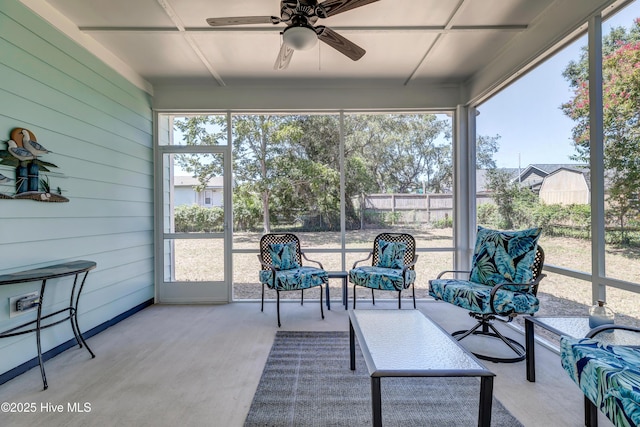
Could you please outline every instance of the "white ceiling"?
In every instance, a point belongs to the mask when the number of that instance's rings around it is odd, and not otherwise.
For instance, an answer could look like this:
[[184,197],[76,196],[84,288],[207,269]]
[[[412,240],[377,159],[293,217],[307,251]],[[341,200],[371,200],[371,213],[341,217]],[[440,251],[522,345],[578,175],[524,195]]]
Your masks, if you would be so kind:
[[[365,56],[356,63],[322,42],[310,51],[295,51],[288,69],[277,71],[273,68],[281,43],[281,32],[285,25],[261,24],[212,28],[205,23],[205,18],[235,16],[279,16],[280,0],[45,0],[21,0],[48,19],[57,9],[83,37],[91,37],[153,86],[190,82],[232,88],[311,86],[315,88],[361,87],[418,88],[436,85],[455,85],[466,88],[470,98],[487,92],[545,51],[575,33],[593,13],[609,13],[626,2],[609,0],[382,0],[318,21],[316,25],[326,25],[366,50]],[[36,7],[36,3],[47,3],[49,8]]]

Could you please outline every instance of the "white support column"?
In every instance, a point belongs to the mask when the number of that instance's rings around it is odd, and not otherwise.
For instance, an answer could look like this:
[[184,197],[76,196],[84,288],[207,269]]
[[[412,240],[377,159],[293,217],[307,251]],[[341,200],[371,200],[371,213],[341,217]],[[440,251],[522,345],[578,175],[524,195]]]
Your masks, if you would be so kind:
[[593,302],[606,297],[606,287],[601,279],[605,277],[605,218],[604,195],[604,160],[603,113],[603,86],[602,63],[602,17],[598,15],[592,17],[589,22],[588,38],[589,58],[589,78],[590,142],[591,216],[592,242],[592,294]]
[[475,107],[458,106],[454,118],[453,150],[454,178],[454,243],[455,247],[454,260],[454,268],[458,270],[469,270],[471,266],[471,260],[475,235],[476,216],[475,185]]
[[346,202],[345,198],[346,192],[346,175],[344,158],[345,150],[344,119],[344,112],[341,110],[339,118],[339,135],[340,139],[339,144],[339,156],[340,178],[340,204],[341,238],[341,270],[346,271],[346,254],[345,250],[346,246]]
[[473,253],[477,231],[477,199],[476,176],[477,165],[476,164],[476,143],[477,139],[476,132],[476,118],[478,114],[476,107],[467,107],[467,130],[468,140],[469,172],[467,177],[469,190],[469,212],[468,221],[470,233],[469,234],[469,252],[468,257],[470,261]]
[[227,126],[227,144],[223,159],[224,160],[223,171],[223,190],[224,228],[224,282],[227,289],[227,302],[233,302],[233,206],[233,161],[232,154],[233,140],[232,115],[229,110],[226,114]]

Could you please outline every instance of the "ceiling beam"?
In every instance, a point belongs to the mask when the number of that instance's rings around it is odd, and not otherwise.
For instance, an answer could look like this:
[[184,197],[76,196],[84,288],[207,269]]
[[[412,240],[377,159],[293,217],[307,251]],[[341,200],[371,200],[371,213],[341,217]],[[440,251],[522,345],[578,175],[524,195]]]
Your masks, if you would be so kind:
[[[528,25],[487,25],[485,26],[332,26],[331,28],[336,31],[377,32],[415,32],[438,33],[477,32],[521,32],[528,29]],[[186,33],[221,32],[280,32],[285,28],[281,26],[237,27],[185,27],[181,29],[174,27],[135,27],[93,26],[80,26],[79,30],[85,32],[135,32],[158,33],[167,33],[182,32]]]
[[[444,31],[450,31],[454,29],[453,23],[462,11],[469,5],[468,0],[460,0],[456,6],[452,11],[442,32],[438,34],[430,45],[426,50],[424,55],[405,82],[404,83],[405,87],[414,79],[417,72],[426,62],[428,56],[441,41]],[[474,26],[475,29],[480,28],[480,26]]]
[[185,30],[185,28],[181,20],[177,15],[171,6],[168,0],[156,0],[174,24],[175,26],[174,31],[177,31],[183,34],[185,40],[200,60],[220,86],[226,86],[226,85],[222,78],[212,65],[208,60],[196,42]]

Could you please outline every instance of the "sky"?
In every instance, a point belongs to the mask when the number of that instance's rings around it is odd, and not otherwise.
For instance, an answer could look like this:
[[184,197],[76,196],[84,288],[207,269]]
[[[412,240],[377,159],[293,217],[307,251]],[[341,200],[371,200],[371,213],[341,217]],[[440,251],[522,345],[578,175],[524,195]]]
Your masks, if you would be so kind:
[[[572,92],[567,81],[561,76],[569,61],[579,59],[580,48],[588,43],[585,35],[528,73],[511,85],[478,107],[479,115],[476,120],[477,135],[492,136],[500,135],[499,143],[500,147],[499,152],[494,156],[498,167],[525,167],[530,164],[539,163],[575,163],[568,157],[575,152],[571,140],[573,121],[564,115],[559,106],[571,99]],[[634,19],[640,16],[640,0],[638,0],[604,22],[602,31],[605,36],[612,26],[630,27]]]

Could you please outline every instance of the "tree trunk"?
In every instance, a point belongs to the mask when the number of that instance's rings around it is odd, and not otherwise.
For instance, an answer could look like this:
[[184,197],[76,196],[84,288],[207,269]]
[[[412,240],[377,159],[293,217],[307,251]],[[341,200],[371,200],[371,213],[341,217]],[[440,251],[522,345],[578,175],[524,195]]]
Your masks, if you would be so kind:
[[[260,138],[261,150],[261,157],[260,161],[262,182],[265,183],[267,178],[267,167],[266,163],[267,153],[267,143],[268,143],[265,130],[265,120],[264,116],[260,116],[261,132]],[[263,223],[264,233],[270,233],[269,206],[269,190],[265,189],[262,194],[263,216]]]
[[269,194],[266,190],[262,195],[263,213],[263,223],[264,233],[270,233],[269,209]]

